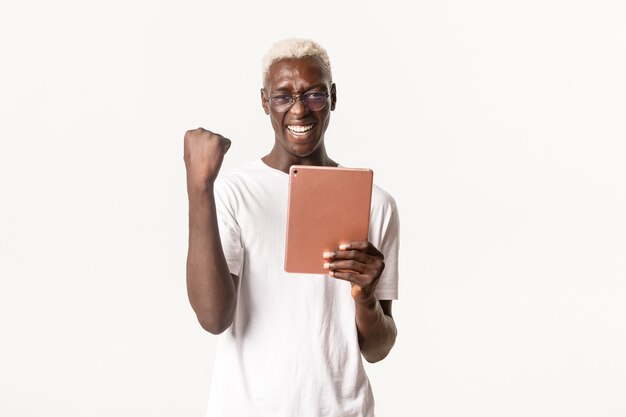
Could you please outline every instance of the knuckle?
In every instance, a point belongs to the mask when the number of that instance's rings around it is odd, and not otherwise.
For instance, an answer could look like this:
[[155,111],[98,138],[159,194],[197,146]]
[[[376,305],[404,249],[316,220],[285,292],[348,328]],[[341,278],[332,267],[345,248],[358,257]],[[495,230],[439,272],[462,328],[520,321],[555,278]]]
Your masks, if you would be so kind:
[[199,128],[188,130],[186,131],[184,137],[191,140],[193,138],[205,136],[208,132],[209,135],[211,132],[201,127],[197,127]]

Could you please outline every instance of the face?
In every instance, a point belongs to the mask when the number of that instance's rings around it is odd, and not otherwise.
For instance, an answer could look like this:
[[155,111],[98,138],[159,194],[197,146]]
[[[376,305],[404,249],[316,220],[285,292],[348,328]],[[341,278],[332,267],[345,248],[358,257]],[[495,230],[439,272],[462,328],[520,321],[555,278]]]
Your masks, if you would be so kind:
[[[323,149],[324,135],[330,120],[330,112],[334,109],[336,101],[336,90],[318,58],[309,58],[280,60],[271,65],[265,86],[261,91],[263,109],[270,117],[275,134],[275,152],[280,152],[289,157],[304,158],[311,156]],[[301,95],[305,93],[317,91],[330,94],[324,109],[312,111],[305,106],[298,98],[286,112],[277,112],[270,107],[269,97],[280,95]]]

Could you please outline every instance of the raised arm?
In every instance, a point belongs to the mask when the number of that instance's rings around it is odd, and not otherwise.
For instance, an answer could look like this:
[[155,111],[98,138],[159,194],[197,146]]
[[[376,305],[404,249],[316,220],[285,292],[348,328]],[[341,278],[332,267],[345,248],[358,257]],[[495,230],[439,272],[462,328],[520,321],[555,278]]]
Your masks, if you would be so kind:
[[213,190],[215,180],[219,172],[224,156],[231,144],[230,140],[202,128],[187,131],[184,137],[184,158],[187,174],[187,187],[189,202],[189,243],[186,273],[187,290],[190,303],[202,327],[210,333],[219,334],[228,328],[232,323],[236,302],[235,276],[230,274],[222,248],[218,226],[215,200]]

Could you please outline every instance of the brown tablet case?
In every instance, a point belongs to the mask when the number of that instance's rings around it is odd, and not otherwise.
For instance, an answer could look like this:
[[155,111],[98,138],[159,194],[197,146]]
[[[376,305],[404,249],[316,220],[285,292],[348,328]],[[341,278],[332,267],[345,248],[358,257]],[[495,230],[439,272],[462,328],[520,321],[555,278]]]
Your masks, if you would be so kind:
[[290,170],[286,244],[285,249],[285,272],[325,274],[323,252],[337,250],[341,243],[368,239],[373,173],[370,169],[310,166],[292,166]]

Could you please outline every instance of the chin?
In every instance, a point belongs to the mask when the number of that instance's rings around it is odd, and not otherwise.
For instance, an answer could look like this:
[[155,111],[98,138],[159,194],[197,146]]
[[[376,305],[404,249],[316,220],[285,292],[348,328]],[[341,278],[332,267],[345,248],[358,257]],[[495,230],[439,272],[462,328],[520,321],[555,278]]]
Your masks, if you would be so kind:
[[286,148],[289,152],[289,153],[293,155],[301,158],[305,158],[310,156],[316,153],[319,149],[322,142],[320,141],[315,141],[315,142],[299,144],[295,144],[291,142],[288,142]]

